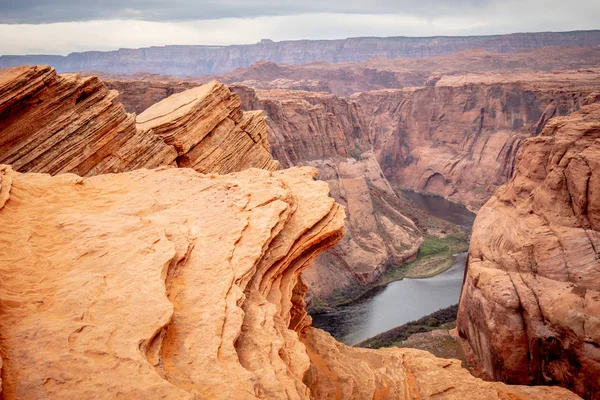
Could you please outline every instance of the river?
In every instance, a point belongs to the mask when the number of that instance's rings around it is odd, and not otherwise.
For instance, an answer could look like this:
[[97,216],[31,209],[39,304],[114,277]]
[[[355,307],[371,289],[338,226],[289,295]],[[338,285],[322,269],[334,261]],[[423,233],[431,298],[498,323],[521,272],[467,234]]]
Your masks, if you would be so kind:
[[[337,339],[348,345],[353,345],[395,327],[420,318],[438,310],[458,303],[462,284],[467,253],[455,254],[452,267],[443,273],[431,278],[423,279],[403,279],[373,289],[360,299],[346,306],[342,306],[334,313],[313,315],[313,325],[330,333]],[[430,214],[461,226],[470,227],[474,221],[475,215],[462,206],[439,197],[434,197],[406,191],[406,196],[413,200],[414,204]]]

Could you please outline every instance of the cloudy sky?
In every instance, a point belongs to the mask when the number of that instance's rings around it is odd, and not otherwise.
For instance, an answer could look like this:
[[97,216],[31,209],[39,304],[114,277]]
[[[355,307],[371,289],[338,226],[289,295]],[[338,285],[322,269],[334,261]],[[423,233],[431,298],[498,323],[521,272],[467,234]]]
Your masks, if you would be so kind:
[[340,0],[269,1],[265,0],[54,0],[0,0],[0,54],[67,54],[74,51],[105,50],[173,44],[213,44],[218,45],[254,43],[264,38],[275,40],[316,39],[330,39],[361,36],[419,36],[488,34],[520,32],[600,29],[600,0]]

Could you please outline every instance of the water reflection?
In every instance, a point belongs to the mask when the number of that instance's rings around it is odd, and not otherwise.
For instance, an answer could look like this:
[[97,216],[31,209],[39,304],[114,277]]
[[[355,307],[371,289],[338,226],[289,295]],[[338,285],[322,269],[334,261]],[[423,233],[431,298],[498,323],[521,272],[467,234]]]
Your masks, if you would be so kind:
[[347,306],[341,307],[337,312],[313,316],[313,325],[329,332],[337,339],[347,344],[352,345],[397,326],[420,318],[435,311],[458,303],[464,272],[466,253],[459,253],[455,258],[452,267],[444,273],[428,279],[403,279],[375,289],[359,300]]
[[429,195],[408,191],[403,191],[402,194],[413,201],[415,206],[423,210],[429,214],[457,225],[470,228],[473,225],[476,215],[462,205],[448,201],[441,197]]

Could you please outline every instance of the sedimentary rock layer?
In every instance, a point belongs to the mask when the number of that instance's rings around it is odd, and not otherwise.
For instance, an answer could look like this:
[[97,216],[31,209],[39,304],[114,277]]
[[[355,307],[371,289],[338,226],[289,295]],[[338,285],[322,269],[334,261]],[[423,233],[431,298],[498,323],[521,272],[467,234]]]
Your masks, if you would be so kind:
[[42,55],[20,56],[0,56],[0,67],[4,68],[26,63],[33,64],[50,64],[62,72],[75,72],[85,70],[100,71],[117,74],[131,74],[137,72],[145,72],[174,75],[193,75],[226,73],[240,67],[246,67],[260,60],[291,64],[303,64],[316,61],[337,63],[362,61],[374,57],[426,57],[446,54],[467,49],[483,49],[500,52],[508,52],[545,46],[600,46],[600,31],[521,33],[504,35],[460,37],[393,37],[383,38],[367,37],[336,40],[307,40],[274,42],[270,40],[264,40],[258,43],[249,45],[215,46],[170,46],[135,49],[122,49],[114,51],[73,53],[67,56],[46,56]]
[[511,175],[515,156],[523,140],[539,133],[551,118],[567,114],[600,99],[600,70],[556,72],[555,73],[493,74],[476,74],[442,77],[432,86],[394,90],[384,90],[357,94],[351,97],[359,106],[373,141],[374,151],[387,178],[394,184],[421,192],[430,192],[464,204],[476,211],[488,200],[498,186],[506,182]]
[[59,75],[49,66],[23,66],[0,71],[0,162],[11,164],[17,170],[55,174],[69,172],[84,176],[177,164],[194,167],[202,172],[230,172],[252,167],[275,170],[279,164],[270,157],[265,118],[260,112],[242,113],[240,106],[240,99],[225,86],[216,82],[198,87],[164,100],[136,119],[135,115],[126,113],[122,105],[115,101],[118,92],[109,90],[98,78],[75,75]]
[[534,72],[562,70],[574,70],[597,67],[600,62],[600,47],[572,47],[546,47],[509,53],[501,53],[476,49],[467,50],[436,57],[410,58],[398,58],[376,57],[361,62],[343,63],[312,63],[301,65],[277,64],[273,62],[260,61],[246,68],[240,68],[226,74],[203,76],[192,78],[206,81],[214,79],[226,83],[240,83],[258,89],[291,89],[311,91],[327,91],[339,96],[349,96],[357,92],[431,85],[443,75],[463,75],[467,73],[495,72]]
[[311,180],[317,170],[306,168],[274,172],[255,169],[228,175],[202,175],[190,169],[167,168],[83,178],[73,175],[19,174],[2,165],[0,175],[0,351],[3,360],[0,393],[3,399],[52,398],[241,399],[428,398],[436,395],[451,399],[527,398],[536,399],[576,399],[575,395],[561,388],[510,387],[500,383],[487,383],[472,377],[455,361],[438,359],[423,351],[394,349],[380,351],[350,348],[336,342],[326,333],[310,328],[302,297],[306,289],[299,277],[319,252],[335,243],[342,233],[344,212],[329,196],[327,184]]
[[499,189],[480,211],[474,225],[465,283],[463,287],[459,312],[458,327],[460,335],[467,339],[473,351],[494,378],[514,383],[538,384],[542,383],[563,385],[590,399],[600,396],[600,265],[600,104],[594,104],[566,117],[553,119],[538,136],[525,141],[517,158],[514,175],[510,182]]
[[114,101],[117,93],[107,89],[99,79],[92,77],[83,78],[76,75],[57,75],[53,69],[47,66],[30,67],[24,66],[0,71],[0,162],[12,164],[15,170],[37,172],[58,173],[73,172],[83,176],[145,167],[152,168],[171,161],[177,156],[174,149],[155,136],[139,133],[135,126],[135,116],[126,113],[122,106]]
[[151,132],[176,150],[178,155],[176,162],[180,166],[193,168],[200,172],[207,173],[211,172],[224,173],[255,167],[272,170],[277,169],[278,163],[270,156],[265,115],[260,111],[242,112],[240,98],[224,85],[215,81],[172,95],[148,108],[136,118],[138,131]]

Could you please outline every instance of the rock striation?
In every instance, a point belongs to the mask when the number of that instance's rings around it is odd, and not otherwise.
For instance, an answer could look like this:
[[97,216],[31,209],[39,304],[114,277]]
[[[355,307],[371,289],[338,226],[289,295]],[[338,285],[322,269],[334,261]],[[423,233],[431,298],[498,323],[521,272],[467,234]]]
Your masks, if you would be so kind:
[[227,73],[241,67],[247,67],[258,61],[268,61],[287,64],[304,64],[317,61],[334,63],[347,62],[358,62],[374,57],[424,57],[437,56],[467,49],[482,49],[504,53],[547,46],[600,46],[600,30],[590,31],[524,33],[503,35],[443,37],[364,37],[335,40],[306,40],[274,42],[267,40],[248,45],[216,46],[170,46],[135,49],[123,49],[105,52],[95,51],[70,54],[66,56],[42,55],[18,56],[0,56],[0,69],[23,64],[50,64],[62,72],[74,72],[88,70],[101,71],[114,74],[132,74],[138,72],[145,72],[178,76]]
[[473,74],[440,77],[433,85],[414,88],[382,90],[355,94],[351,99],[360,107],[373,142],[374,149],[385,176],[394,184],[420,192],[430,192],[464,204],[473,210],[479,209],[492,195],[498,186],[506,182],[512,174],[515,156],[524,139],[538,134],[552,117],[565,115],[600,99],[600,69],[547,73]]
[[202,175],[190,169],[163,168],[83,178],[75,175],[20,174],[3,165],[0,170],[0,354],[3,360],[0,396],[7,400],[22,398],[164,398],[267,399],[385,398],[414,399],[434,397],[484,399],[494,398],[577,399],[575,395],[562,388],[514,386],[485,382],[471,376],[456,360],[442,360],[420,350],[402,349],[371,350],[350,348],[334,341],[327,333],[311,328],[302,297],[307,288],[299,277],[320,251],[336,243],[343,231],[344,210],[329,197],[327,184],[313,180],[314,168],[299,168],[276,172],[254,169],[227,175]]
[[116,100],[118,92],[109,90],[97,77],[83,77],[73,74],[57,75],[53,68],[46,66],[22,66],[0,71],[0,162],[11,164],[15,170],[26,172],[46,172],[52,174],[71,172],[83,176],[178,164],[194,167],[203,172],[230,172],[252,167],[275,170],[279,164],[270,156],[266,132],[267,128],[264,115],[260,112],[242,112],[240,99],[221,83],[213,82],[163,100],[146,113],[141,114],[137,120],[134,114],[128,114]]
[[592,104],[569,116],[552,119],[538,136],[525,140],[517,158],[514,174],[509,183],[499,189],[480,211],[474,225],[466,275],[461,297],[457,329],[490,375],[499,380],[513,383],[562,385],[591,400],[600,396],[600,264],[600,104]]

